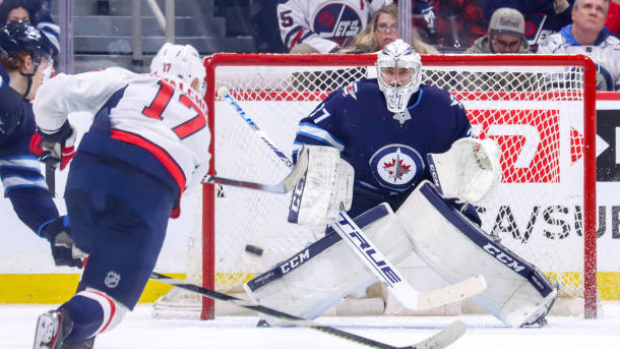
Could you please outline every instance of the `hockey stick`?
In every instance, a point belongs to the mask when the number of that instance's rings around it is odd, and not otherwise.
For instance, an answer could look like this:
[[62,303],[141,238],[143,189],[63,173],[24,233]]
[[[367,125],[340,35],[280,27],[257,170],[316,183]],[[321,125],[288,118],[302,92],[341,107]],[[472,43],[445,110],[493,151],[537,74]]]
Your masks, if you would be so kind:
[[341,210],[339,214],[340,219],[331,226],[338,234],[355,252],[365,264],[399,300],[407,309],[418,310],[429,309],[465,299],[477,294],[486,289],[486,283],[483,275],[468,278],[463,281],[449,285],[443,288],[426,291],[419,291],[413,288],[402,276],[396,267],[389,261],[351,218],[345,212]]
[[[391,264],[374,244],[349,216],[342,208],[339,212],[340,219],[330,225],[351,248],[354,252],[387,287],[402,304],[409,309],[416,310],[427,309],[462,300],[482,292],[487,287],[483,276],[472,277],[458,283],[450,285],[444,288],[423,292],[414,289],[402,276],[396,267]],[[286,166],[291,167],[292,163],[284,154],[254,122],[228,92],[227,88],[223,87],[218,90],[218,95],[226,99],[238,115],[242,118],[258,133],[261,138]]]
[[280,182],[276,184],[265,184],[243,181],[208,175],[203,178],[203,182],[210,183],[214,183],[251,189],[283,194],[289,192],[294,188],[304,175],[308,167],[308,152],[302,152],[298,161],[292,168],[292,171]]
[[236,305],[256,312],[265,314],[298,326],[309,328],[360,344],[371,348],[388,349],[440,349],[448,346],[460,338],[465,332],[466,328],[464,323],[459,320],[454,321],[446,328],[434,335],[411,346],[397,347],[355,334],[292,315],[264,306],[255,304],[220,292],[184,282],[184,281],[161,274],[153,272],[150,278],[156,281],[177,287],[202,296],[216,300],[228,302]]

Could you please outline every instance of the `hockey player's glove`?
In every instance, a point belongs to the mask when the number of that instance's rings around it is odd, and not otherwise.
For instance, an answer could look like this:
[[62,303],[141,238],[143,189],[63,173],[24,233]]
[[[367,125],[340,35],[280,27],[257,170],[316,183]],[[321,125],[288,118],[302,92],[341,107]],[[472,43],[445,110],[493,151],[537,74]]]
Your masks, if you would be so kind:
[[39,160],[55,168],[59,165],[62,171],[75,155],[75,141],[76,135],[75,131],[71,126],[67,120],[61,127],[61,128],[52,133],[45,133],[39,128],[30,140],[30,150],[37,156]]
[[39,231],[39,235],[47,239],[50,243],[52,253],[56,266],[69,266],[82,268],[84,260],[87,256],[87,254],[80,250],[74,243],[70,235],[70,228],[68,220],[66,216],[63,216],[43,226]]

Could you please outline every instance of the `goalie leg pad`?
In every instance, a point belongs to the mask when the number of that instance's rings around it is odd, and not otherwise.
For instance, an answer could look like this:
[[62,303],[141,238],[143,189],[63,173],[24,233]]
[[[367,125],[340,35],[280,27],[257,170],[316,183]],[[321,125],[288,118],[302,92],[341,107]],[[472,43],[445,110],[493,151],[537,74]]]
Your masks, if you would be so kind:
[[446,203],[429,182],[424,182],[414,191],[396,213],[398,218],[411,240],[416,254],[444,279],[450,283],[454,283],[475,275],[483,274],[487,282],[488,288],[477,296],[472,297],[472,301],[508,325],[516,327],[534,321],[536,317],[544,316],[558,293],[553,289],[545,276],[534,266],[521,258],[502,245],[494,241],[477,226],[455,209]]
[[[338,234],[332,232],[291,257],[279,263],[272,269],[259,275],[244,285],[246,291],[254,302],[308,319],[312,319],[318,317],[348,294],[363,289],[377,281],[377,277],[364,265]],[[369,239],[371,239],[390,261],[395,264],[409,256],[413,248],[390,207],[384,203],[367,211],[354,219],[357,225],[363,228]]]

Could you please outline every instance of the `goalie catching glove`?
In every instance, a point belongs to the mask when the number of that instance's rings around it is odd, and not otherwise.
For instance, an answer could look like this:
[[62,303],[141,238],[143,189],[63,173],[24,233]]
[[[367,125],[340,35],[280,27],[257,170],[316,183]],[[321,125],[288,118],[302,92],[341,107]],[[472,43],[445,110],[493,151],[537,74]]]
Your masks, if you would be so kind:
[[481,202],[492,193],[501,179],[500,150],[496,143],[492,140],[488,139],[481,140],[469,138],[464,138],[456,141],[447,152],[440,154],[428,154],[429,166],[433,179],[441,195],[445,198],[456,198],[474,204]]
[[59,164],[62,171],[75,155],[75,145],[76,133],[67,120],[63,125],[57,130],[51,133],[38,129],[32,137],[30,143],[30,148],[34,155],[36,155],[40,161],[56,169]]
[[300,150],[308,152],[309,161],[307,172],[294,189],[290,207],[288,221],[294,223],[308,225],[327,225],[337,220],[340,209],[348,210],[351,206],[353,189],[354,173],[353,167],[340,157],[340,153],[336,148],[324,146],[314,146],[306,145]]

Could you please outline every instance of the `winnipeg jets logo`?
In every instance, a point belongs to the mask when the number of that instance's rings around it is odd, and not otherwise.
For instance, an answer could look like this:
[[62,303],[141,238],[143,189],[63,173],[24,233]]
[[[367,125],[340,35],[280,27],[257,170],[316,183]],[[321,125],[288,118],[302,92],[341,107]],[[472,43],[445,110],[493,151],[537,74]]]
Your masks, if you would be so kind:
[[346,4],[338,3],[331,3],[321,8],[311,17],[312,31],[321,37],[329,39],[338,43],[341,47],[345,46],[349,39],[357,35],[362,28],[362,20],[356,10],[352,7]]
[[390,161],[383,164],[383,169],[387,172],[390,179],[395,183],[401,180],[403,176],[410,172],[412,165],[404,164],[403,160],[400,157],[400,152],[397,152],[396,157]]
[[456,99],[453,95],[450,95],[451,101],[450,107],[451,106],[457,106],[462,109],[464,109],[464,107],[460,101]]
[[343,97],[350,96],[354,99],[357,100],[357,98],[356,94],[358,89],[357,90],[357,85],[356,83],[352,83],[343,88]]
[[33,27],[28,27],[26,30],[25,34],[26,34],[28,38],[33,39],[40,39],[41,35],[39,30]]
[[392,144],[383,147],[373,154],[369,163],[377,181],[380,185],[397,191],[405,191],[417,182],[417,178],[421,176],[424,170],[425,165],[421,156],[416,150],[408,146],[401,144]]

